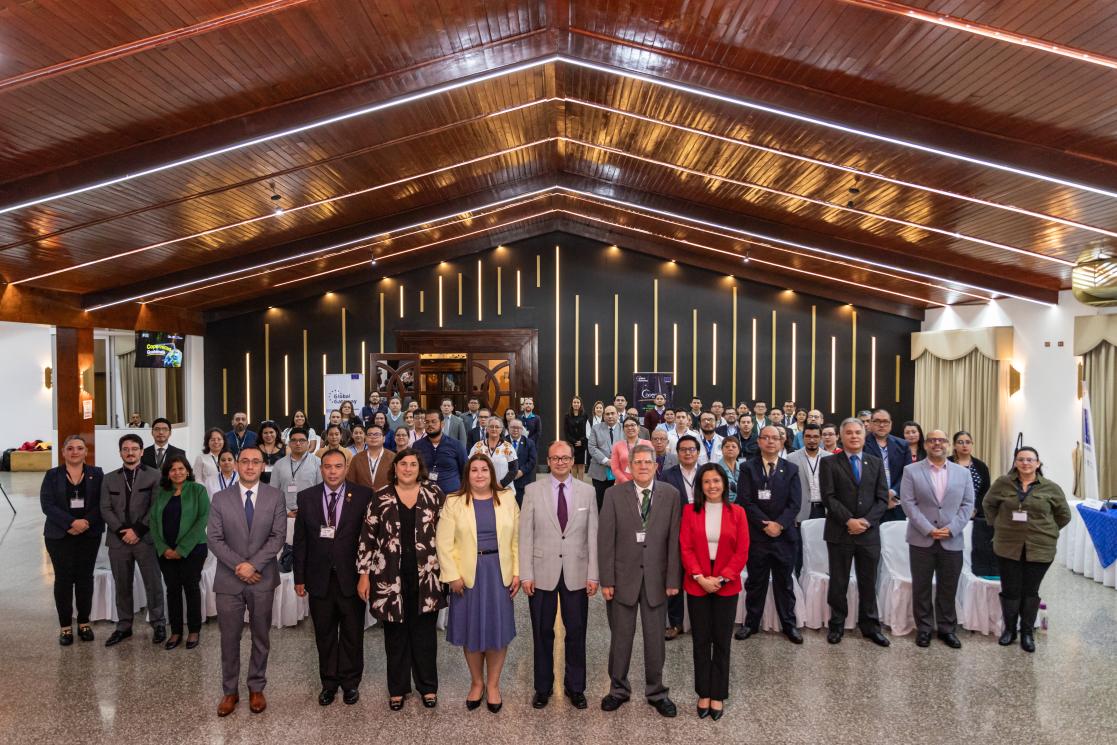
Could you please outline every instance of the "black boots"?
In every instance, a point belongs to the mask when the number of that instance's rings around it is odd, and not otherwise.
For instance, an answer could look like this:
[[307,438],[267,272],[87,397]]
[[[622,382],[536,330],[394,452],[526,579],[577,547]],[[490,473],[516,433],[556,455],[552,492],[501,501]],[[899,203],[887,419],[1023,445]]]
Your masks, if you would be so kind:
[[1002,593],[1000,596],[1004,625],[1003,631],[998,641],[1001,646],[1007,646],[1013,644],[1017,638],[1017,625],[1021,608],[1021,600],[1018,598],[1009,598]]
[[1020,645],[1023,650],[1030,653],[1035,653],[1034,629],[1040,603],[1040,597],[1028,597],[1022,599],[1020,605]]

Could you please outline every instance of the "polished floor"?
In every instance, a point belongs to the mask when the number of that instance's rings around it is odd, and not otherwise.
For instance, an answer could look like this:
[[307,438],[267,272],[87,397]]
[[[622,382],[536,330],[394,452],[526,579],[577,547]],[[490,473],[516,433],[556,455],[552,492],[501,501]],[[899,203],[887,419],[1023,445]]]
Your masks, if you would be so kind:
[[[38,499],[40,475],[2,473],[0,479],[19,512],[11,519],[5,502],[0,509],[0,743],[127,743],[475,742],[519,744],[570,742],[874,743],[1089,744],[1115,742],[1117,714],[1117,592],[1054,565],[1042,589],[1050,610],[1051,632],[1039,638],[1036,655],[998,647],[994,638],[964,634],[964,648],[956,652],[937,642],[929,649],[916,648],[913,635],[893,639],[893,647],[884,651],[850,633],[839,647],[829,647],[820,631],[805,631],[806,643],[799,648],[773,633],[734,643],[730,702],[725,717],[718,723],[695,718],[690,636],[669,643],[665,679],[680,710],[678,719],[664,720],[638,698],[610,715],[597,706],[607,687],[608,633],[603,602],[592,604],[589,635],[590,709],[580,712],[558,697],[542,712],[531,709],[531,646],[526,601],[517,598],[518,637],[511,645],[503,682],[504,710],[495,716],[483,709],[468,713],[462,704],[469,682],[461,651],[443,643],[439,650],[441,704],[429,711],[412,699],[400,713],[387,710],[382,634],[374,628],[366,634],[366,673],[359,705],[318,707],[315,651],[309,618],[296,627],[272,631],[266,713],[250,715],[245,697],[236,713],[222,720],[214,715],[220,692],[219,648],[215,623],[206,624],[199,649],[167,651],[152,645],[146,628],[114,649],[102,647],[112,624],[96,623],[97,642],[57,646],[49,561],[43,547]],[[632,677],[633,690],[643,690],[642,665],[638,641]]]

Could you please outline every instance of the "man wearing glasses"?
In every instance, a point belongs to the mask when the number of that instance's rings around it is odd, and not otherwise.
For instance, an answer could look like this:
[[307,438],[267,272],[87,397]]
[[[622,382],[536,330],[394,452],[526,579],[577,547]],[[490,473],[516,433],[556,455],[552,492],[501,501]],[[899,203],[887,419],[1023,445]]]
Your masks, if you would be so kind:
[[284,498],[289,517],[295,517],[297,513],[297,499],[299,492],[321,483],[320,462],[316,454],[308,452],[309,440],[307,429],[295,426],[289,433],[287,442],[288,450],[287,454],[273,465],[270,484],[278,489]]
[[[680,496],[680,506],[684,508],[693,503],[696,473],[699,457],[699,438],[694,435],[683,435],[677,440],[676,451],[678,464],[663,471],[658,478],[676,489]],[[668,625],[664,637],[669,641],[678,637],[682,632],[684,613],[684,601],[682,593],[668,599]]]
[[217,561],[214,583],[221,648],[223,697],[217,711],[219,717],[230,715],[239,703],[240,643],[247,609],[252,643],[247,684],[250,696],[250,712],[259,714],[266,709],[265,688],[274,592],[280,582],[277,555],[285,543],[287,511],[283,495],[275,487],[260,482],[264,464],[263,453],[254,445],[242,447],[237,460],[238,482],[212,496],[207,529],[207,544]]
[[154,469],[161,470],[166,459],[173,455],[185,455],[185,451],[168,443],[173,429],[171,423],[168,419],[160,417],[154,420],[151,427],[151,432],[154,444],[144,449],[141,461],[143,465]]
[[873,435],[868,437],[864,448],[866,453],[880,458],[884,465],[884,473],[888,495],[888,508],[881,522],[905,519],[903,509],[900,505],[900,493],[903,474],[906,465],[910,462],[906,442],[891,433],[892,420],[888,410],[876,409],[870,413],[869,430]]
[[567,441],[557,440],[550,445],[547,456],[549,476],[526,485],[519,520],[519,546],[521,587],[529,598],[534,654],[534,708],[545,708],[551,695],[554,676],[555,613],[561,608],[565,637],[564,693],[577,709],[586,709],[586,634],[588,615],[588,600],[598,589],[598,513],[594,488],[571,475],[573,450]]

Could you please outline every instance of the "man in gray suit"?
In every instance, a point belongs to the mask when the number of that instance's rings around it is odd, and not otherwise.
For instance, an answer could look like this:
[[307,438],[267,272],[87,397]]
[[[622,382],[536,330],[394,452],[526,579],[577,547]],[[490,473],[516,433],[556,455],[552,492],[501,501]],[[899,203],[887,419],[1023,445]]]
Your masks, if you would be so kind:
[[563,440],[556,440],[548,447],[549,476],[526,485],[520,514],[519,545],[521,587],[528,596],[534,643],[534,708],[545,708],[551,694],[554,675],[554,631],[556,610],[561,608],[565,637],[564,693],[577,709],[586,709],[586,633],[588,617],[588,598],[596,593],[598,586],[598,513],[593,487],[571,476],[574,454],[571,445]]
[[597,506],[601,510],[606,490],[614,485],[615,480],[610,467],[612,447],[614,443],[623,439],[623,431],[618,420],[618,411],[615,405],[606,405],[603,410],[603,421],[595,425],[591,429],[587,443],[589,454],[589,474],[595,489]]
[[115,588],[115,599],[118,618],[116,629],[105,642],[105,647],[111,647],[132,636],[134,612],[133,589],[135,566],[139,565],[147,598],[149,622],[153,628],[153,644],[160,644],[166,640],[163,584],[152,537],[149,532],[148,516],[160,479],[159,471],[142,465],[143,441],[137,434],[128,433],[119,439],[119,451],[123,467],[104,476],[101,489],[101,512],[107,527],[107,545]]
[[681,497],[676,489],[665,482],[655,480],[656,461],[653,449],[645,444],[633,448],[630,463],[633,480],[608,488],[599,518],[598,551],[602,593],[607,602],[607,612],[611,634],[608,668],[612,687],[601,703],[603,711],[614,711],[631,697],[628,674],[638,611],[642,625],[647,701],[664,717],[675,717],[677,710],[661,680],[665,656],[666,598],[677,595],[682,584],[679,536],[681,516]]
[[442,429],[443,433],[452,438],[465,445],[468,435],[466,426],[464,422],[459,416],[454,413],[453,401],[449,398],[441,400],[440,409],[443,414],[443,425]]
[[237,460],[238,483],[212,495],[207,534],[208,547],[217,559],[214,587],[221,640],[223,698],[218,707],[218,715],[223,717],[233,712],[239,700],[240,646],[246,608],[249,615],[252,649],[247,683],[250,695],[250,711],[261,714],[267,706],[264,694],[274,591],[280,582],[277,555],[285,543],[287,511],[284,498],[277,488],[259,482],[264,463],[262,452],[254,445],[242,447]]
[[942,430],[933,430],[926,437],[927,458],[904,467],[900,491],[901,504],[908,519],[907,534],[912,579],[913,611],[917,629],[916,644],[921,647],[929,646],[936,619],[938,638],[953,649],[961,648],[957,634],[956,591],[963,566],[964,530],[973,512],[975,499],[973,483],[969,470],[947,460],[949,440]]

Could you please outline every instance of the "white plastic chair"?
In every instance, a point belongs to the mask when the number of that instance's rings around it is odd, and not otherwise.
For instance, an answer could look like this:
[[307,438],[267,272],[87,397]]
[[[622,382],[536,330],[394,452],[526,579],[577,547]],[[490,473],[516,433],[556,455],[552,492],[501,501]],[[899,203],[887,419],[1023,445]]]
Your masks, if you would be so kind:
[[[800,527],[804,553],[803,567],[799,579],[802,596],[802,600],[797,599],[797,615],[805,627],[817,629],[826,626],[830,617],[830,610],[827,600],[829,580],[829,567],[827,549],[823,537],[825,518],[818,518],[802,522]],[[858,599],[856,578],[851,574],[847,597],[849,611],[845,623],[845,628],[851,629],[856,626]]]

